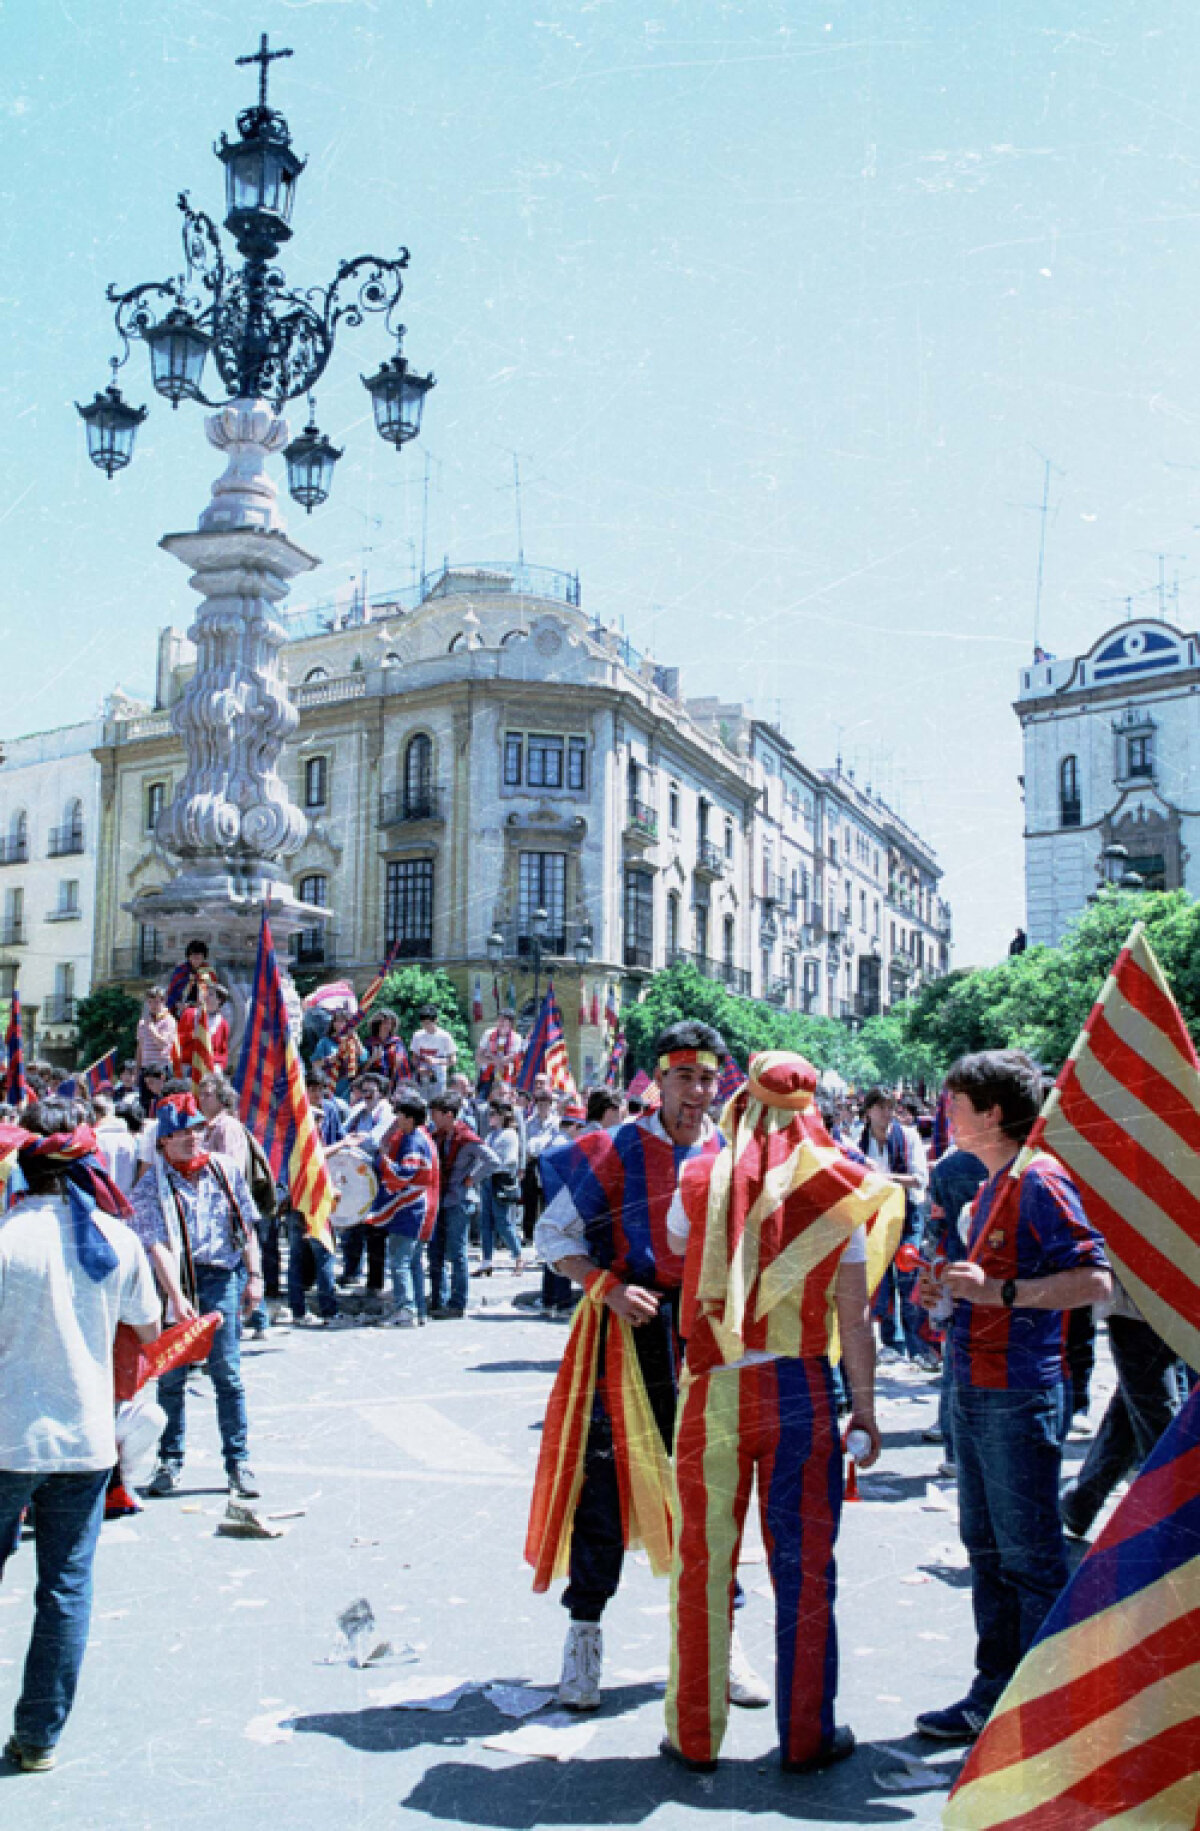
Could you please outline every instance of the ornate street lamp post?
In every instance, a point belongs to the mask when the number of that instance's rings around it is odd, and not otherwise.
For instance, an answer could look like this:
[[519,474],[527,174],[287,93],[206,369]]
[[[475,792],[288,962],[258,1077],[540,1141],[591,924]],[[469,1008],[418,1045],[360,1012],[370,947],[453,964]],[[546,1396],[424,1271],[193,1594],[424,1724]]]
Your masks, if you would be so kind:
[[[288,121],[268,103],[269,64],[293,53],[270,49],[265,33],[257,52],[236,62],[259,65],[259,100],[238,117],[236,139],[222,135],[214,150],[225,169],[226,229],[236,244],[241,265],[228,259],[215,223],[182,194],[184,274],[108,293],[122,346],[111,386],[79,411],[86,424],[89,456],[110,477],[129,464],[144,410],[125,403],[114,377],[138,340],[149,349],[152,385],[174,408],[189,400],[217,409],[206,422],[207,439],[229,458],[194,531],[165,536],[160,545],[188,567],[202,602],[189,633],[196,650],[196,669],[171,717],[186,749],[186,769],[155,835],[178,869],[165,889],[140,894],[131,907],[135,920],[157,928],[171,947],[193,934],[206,939],[239,992],[248,984],[261,908],[268,902],[277,940],[321,921],[325,912],[300,905],[290,888],[289,863],[307,838],[307,823],[278,774],[278,757],[299,722],[278,659],[286,636],[278,611],[294,577],[319,563],[285,533],[267,458],[283,454],[291,496],[308,512],[327,499],[340,452],[317,427],[310,394],[330,363],[339,328],[361,326],[367,314],[379,314],[396,339],[396,352],[366,384],[380,435],[398,449],[416,437],[433,376],[414,373],[402,351],[403,326],[395,321],[410,255],[361,255],[340,264],[328,286],[291,290],[275,258],[290,238],[296,186],[306,164],[293,149]],[[310,397],[309,422],[291,441],[282,408],[303,394]],[[218,381],[205,381],[210,357]]]

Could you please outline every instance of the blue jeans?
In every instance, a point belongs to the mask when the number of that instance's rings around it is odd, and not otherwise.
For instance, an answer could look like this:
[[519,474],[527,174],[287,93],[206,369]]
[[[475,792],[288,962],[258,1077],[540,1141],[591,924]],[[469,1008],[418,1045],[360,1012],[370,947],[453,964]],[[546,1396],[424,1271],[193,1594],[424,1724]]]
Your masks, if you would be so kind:
[[494,1237],[513,1254],[514,1260],[520,1259],[522,1249],[516,1223],[522,1207],[520,1196],[509,1201],[496,1197],[490,1182],[486,1181],[481,1186],[481,1212],[480,1217],[482,1261],[484,1266],[492,1264]]
[[458,1205],[445,1207],[439,1215],[428,1248],[430,1308],[435,1310],[448,1308],[460,1312],[466,1311],[469,1285],[467,1239],[470,1217],[477,1211],[476,1204],[469,1206]]
[[[246,1278],[243,1268],[229,1270],[208,1265],[196,1265],[197,1307],[201,1313],[220,1312],[223,1320],[214,1337],[207,1362],[214,1386],[223,1457],[227,1470],[247,1457],[247,1417],[240,1362],[240,1306]],[[179,1466],[183,1463],[185,1439],[185,1392],[189,1368],[185,1365],[162,1376],[159,1382],[159,1400],[168,1418],[159,1445],[160,1460]]]
[[423,1319],[427,1314],[426,1288],[422,1245],[415,1237],[394,1232],[387,1235],[387,1266],[392,1280],[393,1300],[397,1307],[414,1312]]
[[73,1702],[88,1637],[93,1593],[92,1567],[102,1519],[109,1469],[85,1473],[40,1475],[36,1473],[0,1471],[0,1545],[9,1543],[25,1506],[32,1500],[34,1506],[37,1577],[34,1623],[25,1664],[22,1690],[14,1712],[14,1732],[21,1745],[31,1748],[51,1748],[57,1743]]
[[1069,1506],[1072,1525],[1085,1530],[1094,1520],[1116,1483],[1144,1463],[1179,1408],[1175,1377],[1176,1360],[1171,1350],[1144,1321],[1113,1315],[1107,1323],[1118,1384],[1075,1483]]
[[1047,1389],[986,1390],[955,1383],[950,1396],[953,1450],[957,1469],[961,1537],[969,1556],[977,1637],[976,1673],[969,1692],[969,1703],[990,1714],[1066,1582],[1067,1572],[1058,1505],[1063,1440],[1068,1415],[1070,1386]]
[[[288,1300],[294,1319],[302,1318],[306,1311],[306,1283],[315,1279],[318,1309],[322,1317],[331,1318],[338,1313],[335,1282],[335,1256],[318,1239],[308,1237],[304,1217],[293,1211],[288,1218],[289,1246],[287,1281]],[[312,1278],[306,1280],[306,1261],[311,1268]]]

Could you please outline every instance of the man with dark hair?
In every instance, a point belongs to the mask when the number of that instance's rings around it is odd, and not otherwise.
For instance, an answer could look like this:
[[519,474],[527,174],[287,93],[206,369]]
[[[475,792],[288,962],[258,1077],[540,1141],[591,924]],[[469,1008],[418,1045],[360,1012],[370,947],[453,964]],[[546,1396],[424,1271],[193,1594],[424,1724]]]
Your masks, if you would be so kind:
[[439,1013],[436,1005],[427,1003],[419,1009],[419,1026],[411,1038],[410,1059],[417,1084],[427,1098],[444,1090],[457,1059],[457,1052],[453,1037],[438,1023]]
[[[686,1020],[665,1028],[653,1045],[654,1072],[662,1103],[652,1112],[607,1131],[601,1127],[543,1155],[541,1167],[548,1205],[535,1230],[535,1244],[546,1264],[585,1288],[571,1334],[595,1343],[595,1400],[584,1432],[582,1481],[574,1504],[565,1559],[539,1523],[557,1516],[551,1495],[556,1434],[546,1430],[526,1554],[535,1569],[535,1588],[544,1589],[565,1560],[569,1579],[562,1600],[570,1615],[558,1700],[577,1712],[599,1708],[602,1665],[601,1617],[619,1585],[626,1543],[629,1470],[617,1471],[617,1457],[628,1455],[627,1438],[613,1427],[614,1397],[608,1388],[609,1340],[617,1323],[628,1325],[632,1361],[667,1453],[672,1442],[681,1347],[678,1304],[684,1264],[667,1239],[667,1218],[685,1162],[723,1148],[709,1114],[726,1047],[720,1033],[702,1022]],[[734,1636],[731,1654],[731,1698],[737,1703],[763,1705],[769,1700]],[[556,1416],[557,1387],[547,1420]],[[578,1455],[566,1475],[574,1483]]]
[[[874,1085],[863,1098],[863,1128],[854,1141],[859,1151],[875,1169],[903,1188],[905,1195],[905,1239],[911,1239],[916,1231],[917,1204],[924,1195],[928,1176],[925,1155],[917,1135],[896,1119],[896,1099],[887,1089]],[[937,1365],[930,1340],[925,1339],[925,1315],[912,1299],[916,1274],[899,1272],[890,1265],[876,1293],[872,1311],[878,1321],[883,1348],[893,1356],[905,1354],[934,1371]]]
[[202,982],[211,972],[207,942],[197,937],[187,943],[184,960],[173,970],[165,992],[166,1005],[172,1016],[177,1019],[185,1005],[197,1003]]
[[392,1279],[393,1310],[384,1320],[391,1326],[407,1328],[424,1325],[427,1319],[426,1290],[421,1249],[433,1233],[438,1207],[439,1175],[438,1156],[426,1127],[427,1107],[423,1097],[408,1089],[394,1100],[395,1120],[381,1148],[378,1161],[379,1192],[366,1217],[367,1224],[380,1229],[386,1237],[388,1271]]
[[112,1357],[116,1325],[124,1321],[146,1343],[159,1335],[159,1300],[145,1255],[123,1219],[129,1208],[94,1151],[92,1133],[78,1125],[72,1103],[46,1101],[25,1106],[20,1126],[6,1125],[0,1133],[0,1188],[17,1168],[25,1189],[7,1207],[0,1201],[0,1565],[14,1541],[22,1514],[32,1502],[35,1511],[37,1576],[33,1629],[5,1758],[24,1773],[48,1770],[72,1704],[89,1635],[93,1565],[110,1471],[116,1461]]
[[456,1092],[446,1091],[430,1101],[429,1112],[440,1170],[438,1214],[428,1247],[430,1314],[434,1320],[461,1320],[465,1315],[469,1291],[468,1234],[471,1217],[478,1212],[480,1201],[478,1182],[499,1167],[499,1160],[462,1116],[462,1100]]
[[1022,1152],[1041,1107],[1043,1077],[1029,1057],[1020,1051],[999,1050],[961,1057],[946,1077],[950,1126],[956,1145],[981,1160],[989,1177],[972,1204],[966,1259],[947,1265],[939,1285],[922,1273],[921,1300],[933,1308],[942,1288],[955,1301],[949,1345],[954,1358],[951,1417],[960,1509],[960,1529],[970,1562],[977,1639],[975,1676],[966,1697],[946,1708],[924,1712],[915,1720],[919,1733],[950,1743],[975,1741],[1067,1579],[1057,1496],[1068,1407],[1064,1350],[1066,1313],[1077,1307],[1107,1300],[1112,1287],[1101,1239],[1085,1217],[1077,1189],[1063,1167],[1047,1154]]

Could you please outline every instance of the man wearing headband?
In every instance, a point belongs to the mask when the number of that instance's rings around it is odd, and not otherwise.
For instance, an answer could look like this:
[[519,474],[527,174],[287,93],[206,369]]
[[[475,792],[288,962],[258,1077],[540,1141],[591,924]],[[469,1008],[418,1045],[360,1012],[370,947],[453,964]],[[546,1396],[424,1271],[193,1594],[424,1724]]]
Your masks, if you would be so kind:
[[817,1071],[801,1056],[779,1052],[752,1057],[748,1084],[727,1104],[720,1123],[731,1149],[687,1164],[669,1218],[669,1241],[685,1258],[682,1317],[688,1349],[674,1449],[678,1498],[672,1574],[672,1646],[663,1753],[694,1771],[713,1771],[728,1719],[725,1687],[709,1675],[725,1673],[739,1549],[752,1483],[757,1479],[770,1578],[776,1597],[777,1701],[781,1764],[786,1772],[808,1772],[853,1754],[854,1735],[832,1718],[837,1669],[833,1551],[841,1505],[842,1461],[829,1349],[837,1327],[854,1402],[848,1428],[863,1433],[862,1467],[875,1462],[881,1445],[874,1410],[874,1350],[869,1311],[868,1242],[876,1281],[895,1248],[903,1221],[903,1197],[890,1181],[851,1161],[827,1134],[814,1106]]
[[94,1134],[76,1122],[75,1102],[47,1101],[26,1106],[21,1125],[0,1125],[0,1562],[13,1543],[24,1508],[35,1504],[37,1577],[33,1629],[6,1759],[25,1773],[48,1770],[73,1700],[88,1637],[94,1560],[108,1479],[116,1459],[113,1396],[113,1343],[117,1322],[129,1324],[144,1343],[159,1335],[159,1301],[144,1253],[124,1220],[129,1207],[96,1154]]
[[[257,1498],[259,1490],[247,1459],[247,1416],[240,1358],[240,1315],[251,1313],[263,1300],[257,1209],[243,1174],[231,1158],[203,1151],[198,1136],[206,1121],[191,1092],[166,1094],[157,1107],[156,1161],[134,1188],[132,1225],[144,1243],[178,1318],[218,1311],[223,1316],[207,1360],[216,1399],[218,1425],[230,1491],[242,1498]],[[149,1485],[150,1494],[163,1497],[178,1491],[184,1457],[186,1365],[161,1376],[158,1396],[167,1418],[159,1448],[160,1460]]]
[[[719,1153],[723,1143],[708,1115],[726,1045],[718,1032],[698,1021],[670,1025],[654,1043],[655,1083],[662,1100],[653,1112],[608,1131],[600,1129],[544,1154],[540,1167],[548,1205],[535,1230],[536,1249],[554,1271],[585,1287],[547,1413],[526,1549],[540,1591],[557,1575],[569,1576],[562,1602],[571,1615],[558,1700],[579,1712],[599,1707],[602,1660],[601,1616],[619,1584],[625,1548],[642,1541],[657,1572],[664,1575],[669,1563],[669,1451],[674,1424],[677,1370],[682,1354],[677,1313],[683,1262],[667,1241],[667,1217],[684,1164]],[[736,1701],[752,1705],[768,1701],[738,1648],[733,1683]]]

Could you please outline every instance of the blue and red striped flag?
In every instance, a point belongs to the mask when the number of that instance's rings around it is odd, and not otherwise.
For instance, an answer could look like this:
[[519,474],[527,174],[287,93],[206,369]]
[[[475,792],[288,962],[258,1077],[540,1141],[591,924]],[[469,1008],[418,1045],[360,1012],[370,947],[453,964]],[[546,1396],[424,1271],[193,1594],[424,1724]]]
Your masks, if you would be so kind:
[[627,1051],[627,1043],[623,1034],[618,1031],[614,1037],[606,1066],[605,1083],[609,1088],[618,1089],[621,1083],[621,1070]]
[[1111,1824],[1143,1831],[1194,1826],[1200,1809],[1200,1396],[1198,1389],[1175,1418],[1051,1612],[976,1744],[946,1804],[943,1825],[950,1831],[1085,1831]]
[[360,1021],[365,1017],[378,997],[399,953],[401,941],[397,940],[393,945],[376,974],[358,999]]
[[527,1043],[515,1085],[520,1092],[532,1093],[537,1074],[545,1074],[554,1090],[576,1095],[577,1089],[570,1067],[561,1015],[551,981],[547,988],[535,1025]]
[[81,1071],[81,1076],[85,1090],[89,1097],[108,1092],[114,1087],[117,1077],[117,1051],[115,1046],[99,1058],[90,1066]]
[[286,1179],[291,1207],[304,1217],[307,1233],[332,1249],[331,1220],[335,1199],[316,1120],[306,1094],[304,1071],[291,1032],[280,971],[267,916],[264,911],[255,972],[239,1064],[234,1080],[239,1093],[239,1112],[243,1123],[263,1145],[277,1183]]
[[740,1068],[731,1054],[727,1051],[723,1059],[714,1097],[714,1101],[722,1106],[740,1090],[747,1080],[747,1076]]
[[5,1102],[12,1106],[21,1106],[28,1096],[29,1089],[23,1072],[23,1043],[19,993],[14,985],[11,996],[9,1017],[5,1036],[6,1058],[5,1085]]
[[620,1016],[616,988],[612,982],[608,982],[606,986],[604,1017],[608,1027],[615,1031],[619,1028]]

